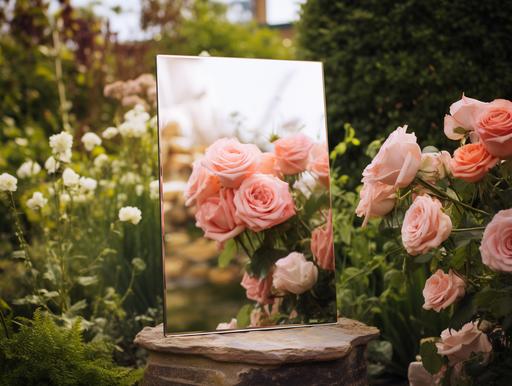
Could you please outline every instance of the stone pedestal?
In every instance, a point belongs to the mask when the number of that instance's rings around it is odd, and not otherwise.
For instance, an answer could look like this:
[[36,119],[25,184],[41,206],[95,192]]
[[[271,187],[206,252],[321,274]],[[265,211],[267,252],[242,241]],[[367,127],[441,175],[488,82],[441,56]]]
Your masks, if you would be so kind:
[[277,330],[239,332],[235,333],[164,337],[161,325],[153,328],[146,327],[136,336],[135,343],[149,351],[149,356],[144,378],[143,385],[177,385],[230,385],[281,385],[286,386],[301,385],[341,385],[352,386],[367,385],[365,350],[368,342],[379,335],[377,329],[349,319],[340,319],[336,325],[330,325]]

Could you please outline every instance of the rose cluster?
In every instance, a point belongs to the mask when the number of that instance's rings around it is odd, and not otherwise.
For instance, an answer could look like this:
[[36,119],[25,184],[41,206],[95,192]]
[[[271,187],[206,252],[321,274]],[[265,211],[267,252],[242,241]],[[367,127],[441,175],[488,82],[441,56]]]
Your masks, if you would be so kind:
[[[475,237],[473,231],[483,230],[482,236],[477,238],[483,272],[482,277],[493,278],[492,271],[512,273],[512,208],[498,207],[494,213],[473,207],[476,198],[467,203],[456,190],[465,184],[479,184],[475,191],[479,193],[478,199],[485,203],[485,193],[492,197],[499,188],[505,195],[510,189],[506,170],[512,157],[512,102],[500,99],[487,103],[464,96],[450,106],[450,113],[444,117],[444,132],[449,139],[460,141],[460,145],[453,154],[428,147],[421,151],[414,134],[407,133],[406,126],[397,128],[386,140],[370,164],[364,169],[359,203],[356,210],[357,216],[364,217],[363,226],[372,218],[388,216],[401,222],[401,245],[409,256],[427,255],[426,261],[440,255],[436,272],[426,281],[423,292],[425,309],[439,312],[451,306],[466,295],[467,291],[479,292],[478,280],[469,273],[455,268],[456,264],[446,260],[451,248],[442,244],[451,237],[454,232],[466,232],[468,240]],[[493,349],[486,334],[479,330],[478,314],[474,316],[461,330],[445,330],[437,344],[438,354],[447,357],[450,366],[469,359],[472,353],[488,353]],[[464,210],[471,214],[471,227],[454,229],[452,213],[457,213],[455,224],[459,224],[470,216],[464,216]]]
[[[241,143],[237,138],[220,138],[207,148],[203,157],[194,162],[185,193],[186,206],[195,205],[196,226],[202,229],[205,237],[217,241],[221,249],[228,240],[240,241],[241,233],[260,234],[301,214],[294,198],[294,184],[306,175],[313,178],[325,191],[329,184],[329,160],[326,144],[315,143],[304,134],[296,134],[274,140],[272,152],[262,152],[256,145]],[[311,289],[317,283],[318,267],[334,272],[334,261],[331,211],[321,211],[322,224],[314,228],[309,236],[311,253],[315,260],[310,262],[303,253],[292,251],[286,256],[276,260],[264,277],[246,272],[241,283],[246,290],[247,298],[258,303],[262,308],[254,308],[253,325],[261,325],[261,321],[273,314],[268,305],[273,305],[274,314],[279,306],[274,296],[278,294],[290,294],[299,295]],[[220,324],[224,328],[233,324]],[[261,317],[255,318],[257,312]]]

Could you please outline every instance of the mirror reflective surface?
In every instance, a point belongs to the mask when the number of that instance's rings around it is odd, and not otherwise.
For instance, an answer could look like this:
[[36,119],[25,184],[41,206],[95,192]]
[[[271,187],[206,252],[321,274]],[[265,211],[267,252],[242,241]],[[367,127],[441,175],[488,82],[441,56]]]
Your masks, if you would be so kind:
[[320,63],[312,62],[202,57],[181,57],[158,55],[157,60],[158,108],[165,280],[165,329],[167,334],[191,332],[224,331],[249,328],[270,328],[336,322],[334,257],[329,185],[329,165],[322,68]]

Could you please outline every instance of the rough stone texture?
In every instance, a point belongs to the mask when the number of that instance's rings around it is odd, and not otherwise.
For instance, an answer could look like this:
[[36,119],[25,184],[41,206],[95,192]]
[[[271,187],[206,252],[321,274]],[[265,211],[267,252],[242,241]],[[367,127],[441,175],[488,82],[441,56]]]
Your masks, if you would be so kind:
[[339,324],[289,329],[239,332],[226,334],[213,334],[190,336],[163,336],[162,327],[146,328],[137,335],[135,342],[150,351],[143,386],[199,385],[247,386],[252,385],[333,385],[354,386],[367,385],[365,351],[367,342],[378,335],[378,329],[347,319],[339,319]]
[[410,386],[430,386],[434,384],[434,379],[432,375],[424,368],[421,360],[416,362],[410,362],[408,369],[408,378]]

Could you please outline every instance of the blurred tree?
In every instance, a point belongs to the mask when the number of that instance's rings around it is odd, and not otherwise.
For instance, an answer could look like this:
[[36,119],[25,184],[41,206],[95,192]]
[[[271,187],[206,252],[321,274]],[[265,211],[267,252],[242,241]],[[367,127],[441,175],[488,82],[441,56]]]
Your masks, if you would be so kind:
[[[512,2],[470,0],[454,2],[449,0],[422,1],[418,0],[371,0],[359,1],[337,0],[309,0],[303,7],[299,30],[300,55],[304,58],[324,61],[329,126],[331,143],[335,144],[342,138],[344,122],[349,122],[358,129],[358,135],[364,146],[377,137],[384,137],[397,126],[407,124],[418,136],[422,143],[442,144],[443,117],[451,103],[459,99],[462,93],[483,100],[512,97],[512,22]],[[352,156],[351,170],[357,170],[369,161],[363,158],[362,147],[351,149]]]

